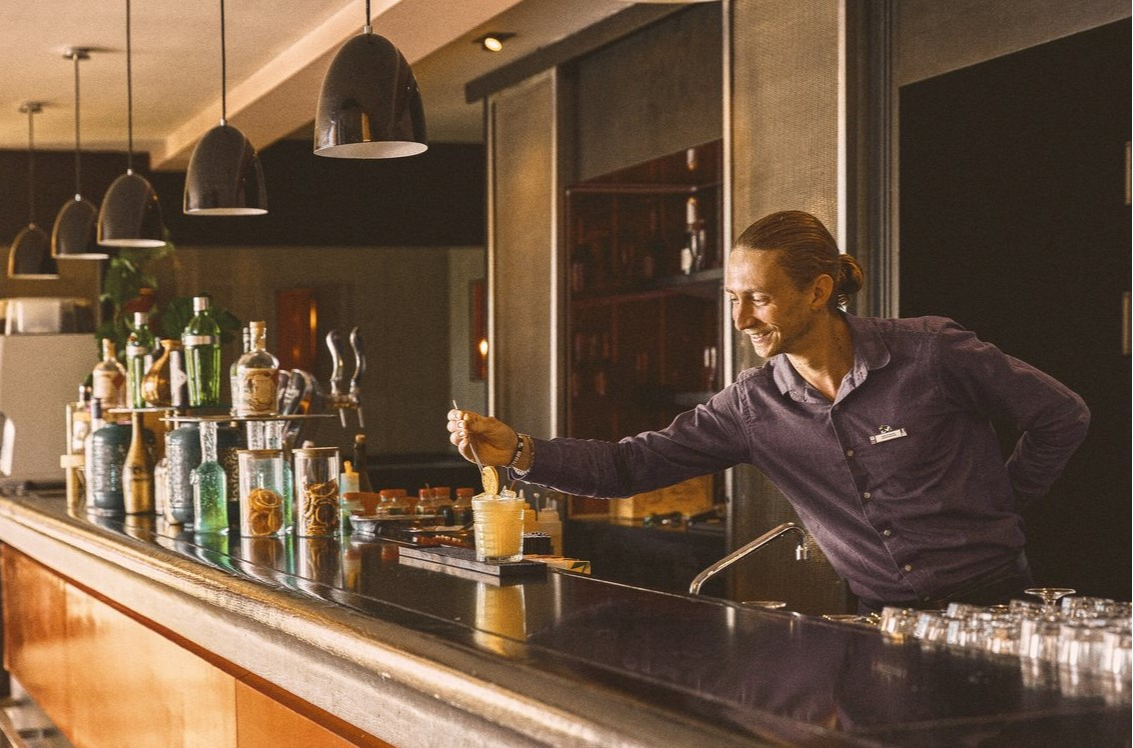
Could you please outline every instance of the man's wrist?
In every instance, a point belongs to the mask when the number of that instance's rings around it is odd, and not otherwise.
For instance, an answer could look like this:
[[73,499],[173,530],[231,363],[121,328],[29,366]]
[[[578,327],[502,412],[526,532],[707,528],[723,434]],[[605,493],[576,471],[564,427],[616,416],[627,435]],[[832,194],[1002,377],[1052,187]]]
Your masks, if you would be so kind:
[[517,434],[517,442],[516,451],[507,467],[520,475],[526,474],[531,468],[534,462],[534,444],[532,438],[526,434]]

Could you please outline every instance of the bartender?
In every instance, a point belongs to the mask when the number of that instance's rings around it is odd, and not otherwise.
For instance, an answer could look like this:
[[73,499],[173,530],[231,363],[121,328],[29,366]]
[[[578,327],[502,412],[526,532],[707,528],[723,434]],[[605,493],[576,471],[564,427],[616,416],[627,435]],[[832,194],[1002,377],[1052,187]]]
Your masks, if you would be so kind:
[[[460,409],[448,412],[449,440],[471,461],[473,450],[486,465],[507,466],[514,477],[576,495],[612,498],[637,494],[748,462],[761,470],[786,495],[810,534],[859,600],[861,612],[879,611],[883,606],[940,607],[953,600],[989,606],[1018,596],[1033,583],[1024,550],[1023,509],[1047,492],[1085,436],[1090,415],[1082,399],[1052,377],[982,341],[950,319],[935,317],[892,319],[853,316],[843,310],[864,281],[856,259],[842,252],[818,218],[796,210],[767,215],[744,231],[731,251],[724,285],[735,327],[747,337],[765,364],[747,370],[710,401],[678,416],[668,427],[612,442],[563,438],[544,440],[521,434],[499,420]],[[1013,426],[1021,435],[1005,460],[992,421]]]

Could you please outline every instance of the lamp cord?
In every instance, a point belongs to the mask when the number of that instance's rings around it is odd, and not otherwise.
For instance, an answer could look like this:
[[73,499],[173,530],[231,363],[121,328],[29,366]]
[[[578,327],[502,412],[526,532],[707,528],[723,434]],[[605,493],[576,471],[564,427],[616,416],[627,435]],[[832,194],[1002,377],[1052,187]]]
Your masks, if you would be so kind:
[[372,34],[371,11],[370,0],[366,0],[365,4],[366,22],[364,28],[363,33],[368,34]]
[[128,149],[127,172],[132,174],[133,156],[132,113],[132,70],[131,60],[132,56],[131,35],[131,7],[130,0],[126,0],[126,30],[127,64],[128,104]]
[[221,53],[222,101],[222,108],[221,125],[227,125],[226,88],[226,62],[225,13],[225,5],[224,0],[220,0],[221,40]]
[[28,184],[29,220],[29,225],[34,225],[35,221],[35,158],[34,135],[34,115],[37,110],[36,105],[27,104],[28,118],[29,140],[29,157],[28,166],[29,180]]
[[80,109],[80,80],[79,65],[81,58],[81,53],[75,52],[72,56],[74,60],[75,98],[75,173],[76,199],[81,195],[81,162]]

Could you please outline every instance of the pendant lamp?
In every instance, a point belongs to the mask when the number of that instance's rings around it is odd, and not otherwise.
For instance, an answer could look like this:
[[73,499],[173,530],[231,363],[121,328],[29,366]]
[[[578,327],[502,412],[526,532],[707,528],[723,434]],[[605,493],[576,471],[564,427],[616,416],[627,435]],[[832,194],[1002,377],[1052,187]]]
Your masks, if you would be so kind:
[[104,195],[99,214],[97,239],[98,245],[114,247],[154,248],[166,245],[160,207],[157,195],[149,181],[133,172],[132,91],[132,61],[130,0],[126,0],[127,87],[128,111],[128,157],[126,173],[115,180]]
[[332,60],[321,87],[315,122],[314,153],[321,156],[362,159],[403,157],[420,153],[427,149],[424,113],[418,85],[406,59],[390,41],[372,32],[370,20],[370,4],[367,0],[364,32],[345,43]]
[[62,207],[56,217],[51,238],[51,253],[56,259],[61,258],[99,260],[108,258],[109,254],[96,244],[96,231],[98,208],[93,202],[82,197],[81,188],[80,68],[80,62],[90,58],[89,50],[85,48],[70,48],[64,52],[64,58],[74,61],[75,100],[75,196]]
[[35,222],[35,174],[34,115],[42,111],[42,102],[30,101],[20,106],[19,111],[28,115],[29,140],[28,171],[28,184],[29,224],[16,235],[9,253],[7,274],[9,278],[32,279],[54,279],[59,277],[55,263],[50,252],[50,238]]
[[220,123],[205,134],[195,147],[187,171],[183,207],[184,213],[192,215],[261,215],[267,213],[266,191],[261,163],[254,147],[239,130],[227,124],[226,91],[226,56],[224,0],[220,1],[221,35],[221,77],[222,109]]

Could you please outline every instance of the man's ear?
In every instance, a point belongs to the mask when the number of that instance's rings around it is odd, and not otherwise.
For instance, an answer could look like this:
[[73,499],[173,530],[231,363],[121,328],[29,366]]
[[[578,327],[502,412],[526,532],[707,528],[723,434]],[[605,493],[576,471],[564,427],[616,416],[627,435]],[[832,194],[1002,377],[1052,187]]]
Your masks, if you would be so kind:
[[827,274],[821,274],[815,279],[812,289],[812,308],[818,310],[827,306],[834,289],[834,282],[831,276]]

